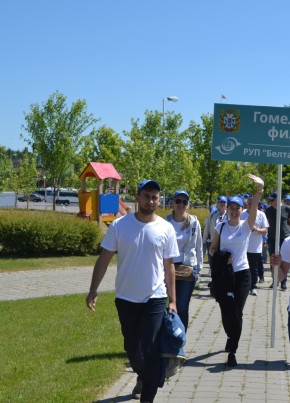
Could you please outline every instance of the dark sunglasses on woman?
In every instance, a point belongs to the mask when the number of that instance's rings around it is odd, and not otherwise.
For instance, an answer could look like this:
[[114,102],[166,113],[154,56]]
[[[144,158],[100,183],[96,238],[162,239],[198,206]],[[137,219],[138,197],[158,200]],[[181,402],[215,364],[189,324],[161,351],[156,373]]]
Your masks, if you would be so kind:
[[178,199],[176,199],[174,200],[176,204],[181,204],[182,203],[184,205],[188,205],[188,200]]

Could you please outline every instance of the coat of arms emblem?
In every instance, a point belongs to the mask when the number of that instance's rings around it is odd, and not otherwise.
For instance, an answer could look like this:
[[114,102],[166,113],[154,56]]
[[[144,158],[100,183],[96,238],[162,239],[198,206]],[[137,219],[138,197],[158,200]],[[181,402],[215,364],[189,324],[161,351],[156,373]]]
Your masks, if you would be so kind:
[[238,110],[224,110],[222,109],[220,113],[219,123],[219,127],[220,131],[225,132],[232,132],[230,133],[238,132],[240,129],[240,111]]

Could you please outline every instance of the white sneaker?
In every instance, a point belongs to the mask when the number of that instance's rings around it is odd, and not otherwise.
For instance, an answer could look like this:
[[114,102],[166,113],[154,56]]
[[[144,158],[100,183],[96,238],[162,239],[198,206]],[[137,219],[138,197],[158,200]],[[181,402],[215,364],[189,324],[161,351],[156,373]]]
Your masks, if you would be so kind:
[[257,289],[253,289],[250,291],[250,295],[255,296],[257,296]]

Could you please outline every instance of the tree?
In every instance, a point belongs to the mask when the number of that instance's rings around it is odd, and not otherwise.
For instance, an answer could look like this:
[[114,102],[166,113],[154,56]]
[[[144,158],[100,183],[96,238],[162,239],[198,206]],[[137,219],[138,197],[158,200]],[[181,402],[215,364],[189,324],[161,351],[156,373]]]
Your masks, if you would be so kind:
[[[21,135],[33,149],[34,152],[41,156],[43,168],[48,181],[56,190],[61,184],[61,180],[62,176],[70,166],[80,145],[81,138],[85,131],[97,121],[92,114],[87,114],[86,100],[78,100],[72,103],[70,110],[66,104],[66,97],[58,92],[54,92],[43,105],[33,104],[30,107],[30,113],[24,113],[26,123],[22,127],[28,134],[28,139]],[[52,205],[55,210],[55,198]]]
[[209,114],[202,114],[201,119],[202,125],[198,124],[193,121],[191,121],[187,132],[193,159],[199,162],[199,167],[198,178],[199,178],[197,190],[200,199],[205,203],[209,202],[210,206],[214,200],[215,202],[216,190],[221,188],[223,182],[222,175],[223,177],[222,170],[223,162],[214,160],[211,159],[212,129],[213,131],[213,115]]
[[163,191],[170,195],[177,189],[182,188],[186,189],[189,193],[194,194],[196,184],[197,172],[196,167],[198,163],[191,158],[186,132],[178,132],[182,123],[182,118],[180,114],[168,113],[163,127],[161,120],[163,115],[156,111],[145,111],[145,119],[141,126],[139,120],[131,120],[132,127],[131,131],[125,133],[128,138],[124,145],[124,160],[127,166],[123,168],[131,193],[135,193],[138,183],[144,179],[155,179],[160,183]]
[[5,147],[1,146],[0,147],[0,191],[5,191],[10,190],[9,187],[9,181],[12,174],[13,169],[13,165],[12,160],[8,157],[7,152]]
[[248,173],[256,174],[264,179],[265,183],[265,193],[270,192],[273,186],[277,188],[277,169],[275,165],[233,161],[220,161],[211,159],[212,134],[213,128],[213,115],[209,114],[205,114],[201,116],[201,125],[191,121],[187,131],[189,140],[191,144],[193,158],[199,161],[198,184],[198,193],[203,201],[210,204],[215,203],[219,194],[230,195],[247,193],[252,191],[251,183],[246,178]]
[[36,161],[33,155],[26,153],[23,157],[22,161],[20,162],[19,167],[15,168],[15,171],[17,175],[17,180],[16,178],[15,184],[17,187],[17,193],[20,192],[27,196],[27,210],[29,207],[29,195],[35,190],[35,186],[38,172],[36,165]]

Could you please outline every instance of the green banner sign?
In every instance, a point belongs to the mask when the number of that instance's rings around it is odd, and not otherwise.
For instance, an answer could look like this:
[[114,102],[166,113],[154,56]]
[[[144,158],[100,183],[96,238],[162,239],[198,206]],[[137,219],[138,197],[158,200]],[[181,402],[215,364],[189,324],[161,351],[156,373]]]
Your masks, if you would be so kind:
[[214,105],[214,120],[212,150],[212,159],[217,160],[237,161],[263,163],[276,164],[290,164],[290,108],[286,107],[277,107],[255,106],[227,104],[220,103]]

